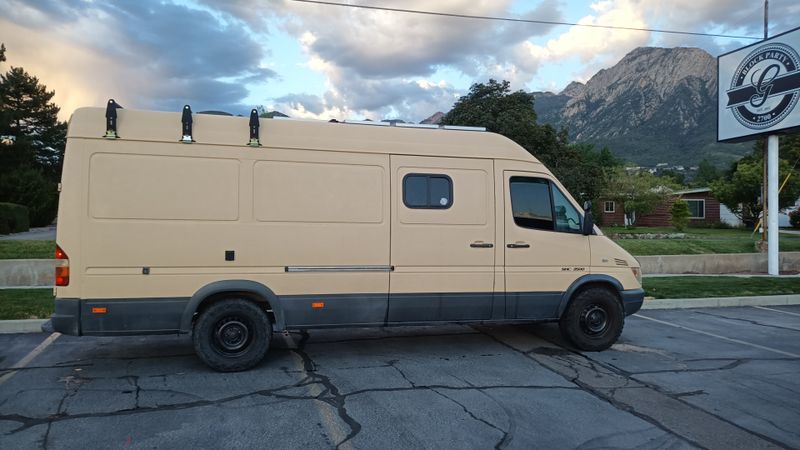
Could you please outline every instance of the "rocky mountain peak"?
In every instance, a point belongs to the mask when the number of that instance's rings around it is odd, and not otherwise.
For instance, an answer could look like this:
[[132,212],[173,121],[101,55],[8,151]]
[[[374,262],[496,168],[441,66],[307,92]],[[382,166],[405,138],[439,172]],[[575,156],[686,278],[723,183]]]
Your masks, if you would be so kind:
[[585,84],[575,81],[573,81],[566,86],[558,95],[565,95],[571,97],[576,97],[583,93],[586,86]]
[[431,124],[436,125],[440,124],[445,114],[442,112],[437,112],[435,113],[429,117],[421,121],[420,124]]
[[716,59],[703,50],[696,48],[664,48],[642,47],[633,50],[612,67],[601,70],[584,84],[572,82],[560,93],[534,92],[536,110],[540,122],[549,123],[557,128],[566,127],[572,140],[608,146],[614,153],[628,160],[645,164],[660,162],[697,162],[707,155],[733,160],[747,150],[742,145],[720,144],[716,143]]

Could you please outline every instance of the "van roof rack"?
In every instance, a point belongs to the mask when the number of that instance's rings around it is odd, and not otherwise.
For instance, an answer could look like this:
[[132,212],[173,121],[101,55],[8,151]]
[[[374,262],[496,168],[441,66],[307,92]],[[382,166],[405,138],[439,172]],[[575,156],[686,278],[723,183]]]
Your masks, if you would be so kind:
[[[344,120],[340,121],[336,120],[325,121],[323,122],[374,126],[387,127],[417,128],[432,129],[439,129],[465,131],[472,131],[483,132],[487,131],[485,127],[457,126],[453,125],[418,124],[410,123],[388,122],[365,120]],[[274,116],[273,120],[305,121],[308,122],[322,122],[324,121],[313,119],[297,118]]]
[[393,127],[412,128],[437,129],[468,131],[479,131],[483,132],[487,130],[485,127],[454,126],[450,125],[420,124],[409,123],[391,122],[363,121],[355,120],[346,120],[341,123],[353,124],[377,126]]

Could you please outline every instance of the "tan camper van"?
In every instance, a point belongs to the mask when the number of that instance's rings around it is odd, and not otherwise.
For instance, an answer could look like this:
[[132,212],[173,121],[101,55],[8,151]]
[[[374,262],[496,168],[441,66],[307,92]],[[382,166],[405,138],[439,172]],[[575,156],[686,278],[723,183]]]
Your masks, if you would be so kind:
[[243,370],[258,364],[267,353],[272,333],[292,329],[409,325],[558,321],[565,336],[579,349],[594,351],[609,348],[621,333],[625,317],[638,311],[643,300],[638,261],[605,236],[547,168],[516,143],[500,135],[466,128],[266,119],[198,114],[123,110],[110,101],[108,108],[77,109],[70,120],[60,196],[57,237],[57,286],[52,328],[64,334],[87,336],[191,333],[197,355],[212,368],[223,371]]

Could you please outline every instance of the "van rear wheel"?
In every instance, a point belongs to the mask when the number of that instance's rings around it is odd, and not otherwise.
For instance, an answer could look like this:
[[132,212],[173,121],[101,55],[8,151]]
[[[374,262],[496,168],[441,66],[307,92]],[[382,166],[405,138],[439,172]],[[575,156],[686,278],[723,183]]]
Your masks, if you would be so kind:
[[196,353],[202,361],[215,370],[223,372],[232,372],[250,369],[262,361],[268,350],[272,332],[272,327],[265,311],[253,302],[241,299],[228,299],[214,303],[202,312],[194,325],[192,338]]
[[607,289],[600,287],[593,287],[581,291],[570,303],[560,320],[559,325],[562,336],[581,350],[588,351],[601,351],[607,349],[616,342],[622,331],[624,324],[624,311],[616,295]]

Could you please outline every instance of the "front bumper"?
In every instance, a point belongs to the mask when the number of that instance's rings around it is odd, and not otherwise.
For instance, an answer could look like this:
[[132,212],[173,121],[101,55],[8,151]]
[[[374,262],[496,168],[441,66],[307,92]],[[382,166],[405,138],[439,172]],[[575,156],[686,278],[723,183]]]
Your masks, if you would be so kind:
[[77,299],[69,299],[55,298],[55,311],[51,318],[52,327],[54,331],[64,334],[76,336],[80,336],[80,301]]
[[634,314],[641,309],[644,299],[645,294],[643,288],[637,288],[639,289],[624,290],[620,292],[623,303],[625,314],[627,316]]

